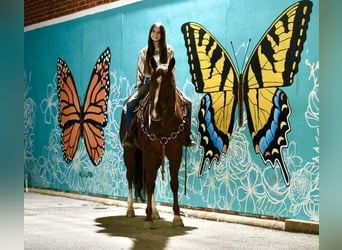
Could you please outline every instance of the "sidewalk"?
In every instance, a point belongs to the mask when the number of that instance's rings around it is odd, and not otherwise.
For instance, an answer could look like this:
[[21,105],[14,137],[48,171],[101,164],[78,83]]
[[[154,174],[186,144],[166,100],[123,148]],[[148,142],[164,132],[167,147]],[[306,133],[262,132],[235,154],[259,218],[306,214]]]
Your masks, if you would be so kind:
[[[211,213],[181,209],[183,213],[184,228],[172,228],[172,222],[173,216],[171,208],[164,206],[158,206],[161,219],[154,221],[155,229],[149,230],[143,229],[143,222],[145,214],[145,204],[135,204],[136,218],[126,218],[126,202],[67,193],[60,193],[55,191],[30,189],[24,196],[24,229],[25,249],[183,249],[303,249],[319,249],[319,236],[315,234],[284,232],[284,222],[279,222],[260,219],[254,219],[255,223],[273,223],[266,225],[251,226],[253,218],[245,218],[248,225],[238,224],[241,218],[233,216],[238,222],[221,222],[227,219],[222,215],[215,213]],[[213,215],[217,217],[216,221],[212,220]],[[210,220],[202,219],[207,216]]]

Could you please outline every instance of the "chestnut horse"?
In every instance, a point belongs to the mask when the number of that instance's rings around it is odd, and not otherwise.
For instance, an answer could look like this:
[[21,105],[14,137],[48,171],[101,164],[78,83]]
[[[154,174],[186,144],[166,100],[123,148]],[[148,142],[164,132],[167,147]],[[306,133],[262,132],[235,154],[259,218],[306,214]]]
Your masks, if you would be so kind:
[[[180,215],[180,211],[178,201],[178,190],[179,186],[178,177],[179,170],[182,158],[182,149],[184,138],[184,132],[183,134],[186,113],[185,110],[185,104],[177,94],[176,82],[174,74],[175,59],[171,58],[169,65],[157,65],[153,57],[151,61],[152,72],[150,80],[150,90],[147,97],[141,101],[135,118],[138,122],[138,126],[134,134],[134,143],[135,147],[128,148],[124,148],[124,161],[127,169],[128,193],[127,203],[128,201],[127,216],[134,216],[133,204],[132,187],[133,178],[136,180],[134,184],[144,182],[147,198],[146,217],[144,223],[144,228],[153,228],[153,219],[160,219],[159,214],[156,208],[154,195],[155,183],[158,169],[162,166],[162,179],[164,179],[164,173],[165,157],[169,159],[169,164],[171,180],[170,182],[173,195],[173,209],[174,213],[173,226],[178,227],[184,226]],[[120,135],[123,139],[125,124],[125,115],[123,111],[121,119]],[[136,193],[140,194],[142,186],[135,185]],[[143,171],[137,172],[139,168],[143,167]]]

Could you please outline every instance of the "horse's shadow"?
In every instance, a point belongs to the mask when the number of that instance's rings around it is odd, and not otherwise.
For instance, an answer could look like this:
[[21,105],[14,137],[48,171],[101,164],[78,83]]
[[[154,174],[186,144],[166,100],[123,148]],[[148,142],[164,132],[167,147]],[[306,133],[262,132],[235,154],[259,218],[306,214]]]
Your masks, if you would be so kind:
[[121,237],[125,237],[133,239],[133,247],[130,249],[164,249],[170,237],[185,235],[189,231],[196,229],[195,227],[172,227],[172,222],[164,220],[165,219],[154,220],[154,229],[143,229],[143,223],[146,216],[136,216],[132,218],[128,218],[125,216],[110,216],[108,217],[104,217],[98,218],[94,221],[99,224],[95,225],[104,228],[100,230],[99,229],[98,233],[104,233],[113,236]]

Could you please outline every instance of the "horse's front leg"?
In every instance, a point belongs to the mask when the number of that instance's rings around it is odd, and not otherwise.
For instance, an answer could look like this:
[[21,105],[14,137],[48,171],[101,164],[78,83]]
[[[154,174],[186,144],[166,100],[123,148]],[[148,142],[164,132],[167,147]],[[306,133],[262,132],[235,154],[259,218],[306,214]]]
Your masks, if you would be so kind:
[[146,181],[147,201],[146,212],[146,217],[144,223],[144,227],[145,229],[149,229],[153,228],[152,208],[152,203],[154,188],[155,186],[154,181],[148,181],[149,178],[147,176]]
[[152,202],[154,195],[153,196],[155,185],[155,181],[158,168],[159,167],[157,157],[151,157],[151,153],[149,156],[147,152],[143,152],[147,154],[148,155],[144,155],[144,168],[146,180],[145,178],[145,185],[147,194],[147,198],[146,217],[144,223],[144,228],[148,229],[153,228],[153,221],[152,212],[153,208],[152,206]]
[[152,218],[155,219],[160,219],[160,216],[158,211],[156,207],[156,205],[155,196],[153,192],[152,195],[152,199],[151,203],[152,207]]
[[131,186],[128,191],[127,204],[127,209],[126,216],[129,217],[135,217],[135,214],[133,206],[133,201],[132,186]]
[[124,149],[124,157],[126,168],[126,177],[128,184],[128,190],[127,203],[127,207],[126,216],[129,217],[134,217],[135,215],[134,209],[133,206],[133,199],[132,188],[133,184],[134,168],[134,163],[135,165],[134,158],[132,157],[134,154],[134,152],[132,150]]
[[[175,160],[170,161],[170,168],[171,182],[170,182],[172,193],[173,191],[173,206],[174,216],[173,223],[173,227],[184,227],[184,225],[182,219],[180,215],[180,211],[178,201],[178,191],[179,185],[178,176],[180,165],[180,160],[177,159]],[[177,158],[181,159],[181,156]]]

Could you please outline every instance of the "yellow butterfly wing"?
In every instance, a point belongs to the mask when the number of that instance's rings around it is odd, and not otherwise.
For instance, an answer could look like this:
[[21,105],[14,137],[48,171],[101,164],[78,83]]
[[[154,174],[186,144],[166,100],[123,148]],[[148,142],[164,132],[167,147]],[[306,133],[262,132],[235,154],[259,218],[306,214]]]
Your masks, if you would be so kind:
[[237,98],[236,98],[238,82],[238,74],[230,56],[219,42],[215,39],[213,35],[202,26],[200,24],[191,22],[182,25],[182,30],[187,48],[187,52],[189,60],[190,70],[192,77],[192,81],[197,92],[202,93],[208,93],[202,98],[198,115],[199,123],[199,131],[201,135],[201,145],[204,149],[204,154],[201,165],[199,175],[201,176],[203,172],[203,167],[205,163],[211,164],[213,160],[219,161],[221,153],[225,153],[228,149],[229,141],[233,129],[234,115],[234,111],[237,104]]
[[192,77],[192,81],[195,86],[196,91],[200,93],[209,93],[221,91],[233,91],[233,87],[237,85],[238,77],[238,73],[233,63],[231,58],[224,48],[215,38],[211,33],[198,23],[191,22],[183,24],[181,29],[184,35],[189,60],[190,70]]
[[256,153],[259,153],[265,163],[269,161],[274,168],[276,162],[278,162],[282,171],[285,182],[288,186],[290,182],[288,171],[283,159],[281,148],[287,146],[287,134],[290,130],[290,125],[288,119],[291,111],[286,94],[276,87],[290,86],[293,83],[295,74],[298,72],[298,66],[301,59],[301,54],[306,37],[306,31],[308,27],[312,5],[312,1],[302,1],[294,4],[284,11],[271,25],[262,37],[252,53],[244,71],[243,78],[244,100],[246,109],[248,125]]

